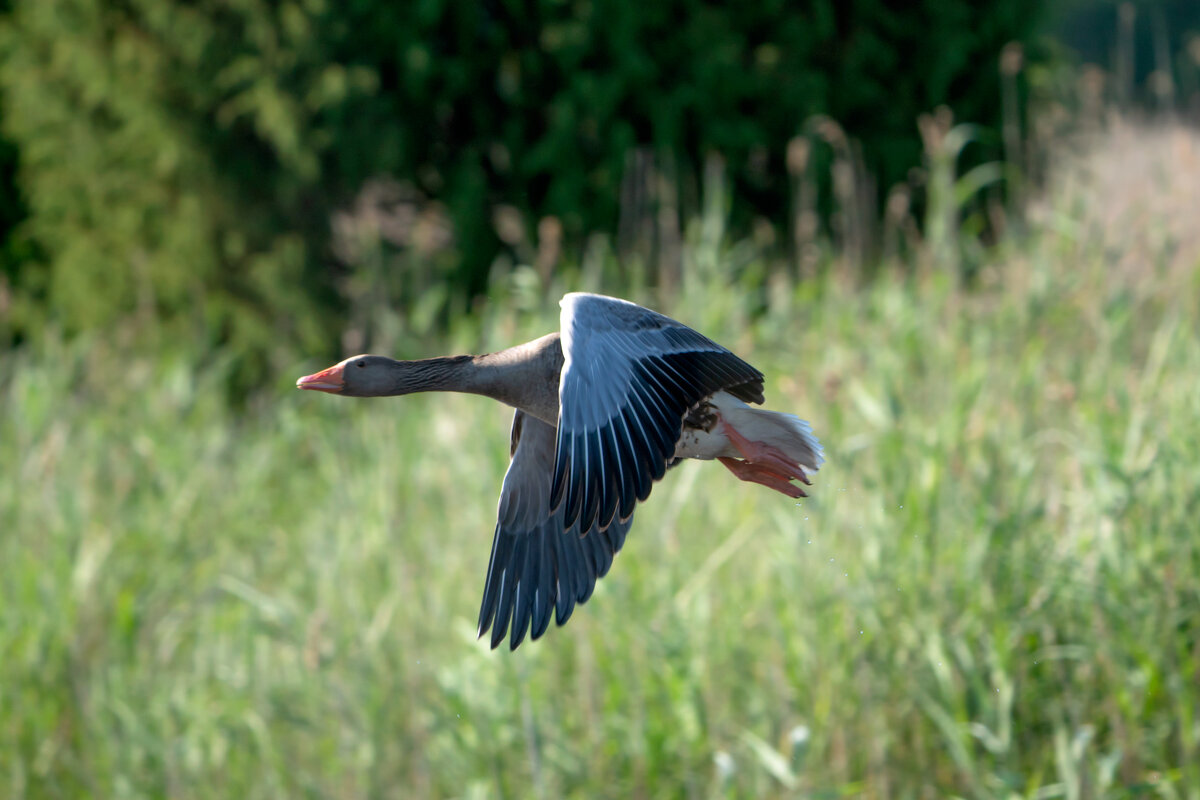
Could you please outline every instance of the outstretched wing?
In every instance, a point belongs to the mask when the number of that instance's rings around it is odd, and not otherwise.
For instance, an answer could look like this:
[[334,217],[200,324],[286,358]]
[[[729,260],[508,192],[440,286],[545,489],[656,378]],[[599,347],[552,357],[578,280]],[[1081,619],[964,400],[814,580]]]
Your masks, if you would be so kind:
[[629,518],[636,502],[647,498],[653,481],[660,479],[674,454],[685,414],[701,400],[722,389],[747,402],[762,403],[763,376],[757,369],[697,332],[665,316],[623,300],[584,293],[570,293],[561,300],[561,342],[564,358],[559,391],[559,418],[550,505],[562,513],[565,525],[603,529]]
[[583,536],[579,523],[566,524],[562,508],[550,510],[550,483],[554,463],[555,428],[519,410],[514,415],[512,431],[512,458],[501,489],[495,535],[479,617],[478,636],[491,629],[491,648],[497,648],[511,627],[510,648],[515,650],[529,630],[534,640],[544,634],[554,610],[558,626],[565,623],[577,603],[584,603],[591,595],[597,580],[608,572],[614,556],[621,548],[633,520],[627,518],[602,530],[593,525]]

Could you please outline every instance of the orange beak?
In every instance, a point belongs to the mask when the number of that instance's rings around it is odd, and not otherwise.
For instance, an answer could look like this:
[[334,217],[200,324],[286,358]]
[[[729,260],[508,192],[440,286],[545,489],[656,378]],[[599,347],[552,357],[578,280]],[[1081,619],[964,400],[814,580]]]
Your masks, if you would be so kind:
[[296,384],[296,388],[321,391],[331,393],[339,393],[344,389],[343,369],[342,365],[338,364],[317,373],[299,378]]

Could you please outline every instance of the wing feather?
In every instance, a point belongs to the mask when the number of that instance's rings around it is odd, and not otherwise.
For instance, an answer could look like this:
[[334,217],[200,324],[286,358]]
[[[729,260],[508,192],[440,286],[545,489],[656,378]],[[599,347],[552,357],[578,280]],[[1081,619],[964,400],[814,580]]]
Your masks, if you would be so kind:
[[619,299],[573,292],[562,300],[561,334],[564,362],[560,378],[558,428],[550,492],[550,506],[562,512],[565,525],[579,524],[583,529],[603,528],[628,516],[637,501],[646,499],[654,481],[661,479],[673,457],[687,411],[712,394],[723,389],[748,402],[762,402],[762,374],[728,350],[672,319]]
[[606,574],[632,523],[632,517],[614,521],[605,531],[596,524],[584,532],[577,521],[567,526],[561,508],[552,510],[548,501],[556,443],[555,428],[518,410],[514,415],[512,459],[502,487],[496,528],[480,610],[478,631],[480,637],[490,631],[490,646],[496,648],[508,637],[510,648],[515,649],[527,635],[536,640],[544,634],[552,617],[560,626],[570,618],[576,605],[589,599],[599,578]]
[[495,534],[479,616],[479,636],[489,632],[493,649],[507,637],[514,650],[527,636],[535,640],[546,632],[552,615],[558,625],[566,623],[576,606],[590,599],[598,579],[607,574],[630,529],[636,502],[645,499],[671,463],[686,414],[709,395],[724,389],[745,402],[762,403],[762,374],[732,353],[677,321],[627,302],[595,295],[571,294],[563,298],[561,341],[564,359],[559,388],[559,428],[519,411],[514,415],[511,462],[502,488]]

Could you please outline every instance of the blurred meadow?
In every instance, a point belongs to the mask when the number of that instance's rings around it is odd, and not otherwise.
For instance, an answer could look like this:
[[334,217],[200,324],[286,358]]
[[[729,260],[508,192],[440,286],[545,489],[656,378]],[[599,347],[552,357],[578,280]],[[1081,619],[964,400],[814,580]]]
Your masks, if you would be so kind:
[[[1045,68],[1043,88],[998,80],[1031,106],[990,130],[931,107],[910,119],[921,177],[871,197],[872,176],[848,126],[817,114],[777,166],[787,186],[782,222],[740,219],[733,165],[710,153],[697,167],[694,207],[664,201],[663,159],[628,171],[659,193],[646,209],[622,190],[617,225],[573,238],[570,223],[501,203],[490,218],[498,242],[474,293],[461,292],[451,212],[380,179],[327,220],[340,300],[325,308],[288,294],[268,312],[251,293],[202,294],[200,274],[154,250],[124,252],[111,239],[104,257],[128,260],[133,301],[78,325],[59,313],[93,234],[56,255],[37,232],[86,223],[66,211],[45,221],[36,188],[22,185],[28,218],[12,229],[0,299],[10,341],[0,353],[0,793],[16,798],[621,798],[1200,798],[1200,189],[1200,142],[1180,76],[1168,108],[1139,106],[1122,93],[1120,59],[1111,77],[1096,68]],[[362,348],[402,357],[500,349],[557,328],[557,297],[574,289],[617,294],[658,308],[735,350],[767,375],[767,406],[810,419],[828,458],[802,502],[735,480],[715,463],[684,463],[654,488],[609,574],[566,626],[511,653],[474,640],[512,411],[477,396],[445,395],[357,401],[295,392],[294,379]],[[1020,48],[995,54],[1001,76],[1024,74]],[[186,233],[186,203],[164,209],[172,236]],[[296,279],[311,267],[251,274],[248,282]],[[0,80],[6,109],[23,103],[11,77]],[[388,225],[403,226],[406,246],[385,248]],[[152,298],[159,269],[180,279]],[[1000,155],[972,160],[971,148],[992,142]],[[72,291],[105,291],[101,272]],[[17,1],[9,17],[41,13]],[[824,147],[827,178],[813,174]],[[1146,96],[1163,100],[1161,76]]]

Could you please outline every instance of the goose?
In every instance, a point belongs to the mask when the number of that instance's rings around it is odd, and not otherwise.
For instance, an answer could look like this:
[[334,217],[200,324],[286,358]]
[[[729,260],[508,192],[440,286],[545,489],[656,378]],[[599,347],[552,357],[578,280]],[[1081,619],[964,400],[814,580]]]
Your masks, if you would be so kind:
[[298,379],[297,388],[354,397],[396,396],[429,390],[482,394],[515,408],[510,437],[510,463],[502,483],[496,525],[478,621],[479,639],[491,629],[490,646],[495,650],[510,630],[510,649],[515,650],[529,632],[535,641],[547,630],[552,612],[559,627],[567,621],[576,605],[587,601],[626,540],[636,503],[647,499],[653,484],[682,459],[717,460],[741,480],[761,484],[793,498],[808,496],[797,482],[807,485],[824,460],[822,447],[808,423],[797,416],[751,407],[764,402],[762,373],[725,348],[675,320],[625,300],[589,293],[568,293],[561,299],[560,331],[498,352],[403,361],[377,355],[356,355],[322,371]]

